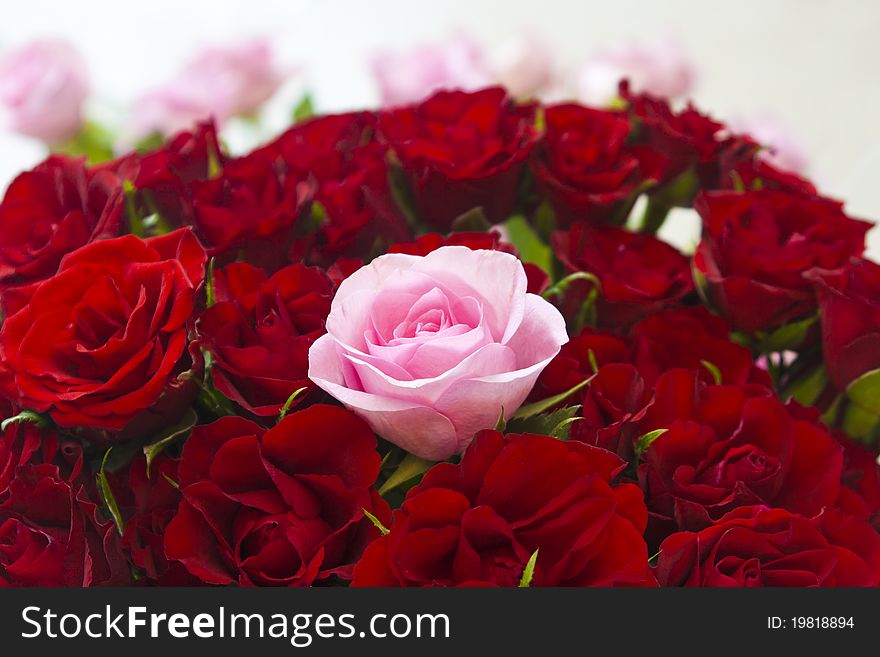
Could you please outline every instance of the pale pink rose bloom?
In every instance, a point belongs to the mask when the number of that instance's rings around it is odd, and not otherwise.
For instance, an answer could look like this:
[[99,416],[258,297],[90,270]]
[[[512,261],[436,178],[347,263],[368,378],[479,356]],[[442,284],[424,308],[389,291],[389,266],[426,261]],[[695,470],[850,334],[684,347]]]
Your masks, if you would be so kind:
[[794,135],[788,127],[778,118],[765,114],[746,118],[735,119],[729,124],[732,131],[749,135],[766,148],[758,153],[760,157],[776,167],[793,173],[804,174],[809,167],[809,159],[806,148]]
[[526,293],[526,275],[518,258],[500,251],[472,250],[462,246],[447,246],[422,257],[400,254],[384,254],[343,281],[335,296],[327,322],[327,333],[313,344],[309,353],[309,378],[370,424],[376,434],[425,459],[440,460],[463,451],[478,430],[494,427],[502,409],[508,419],[524,401],[542,370],[568,340],[564,320],[557,309],[537,295]]
[[409,49],[393,51],[385,50],[374,53],[370,61],[372,71],[379,88],[382,104],[386,106],[406,104],[420,101],[436,90],[444,88],[471,90],[489,85],[492,80],[484,61],[484,54],[479,45],[463,34],[456,34],[443,42],[424,44]]
[[89,92],[87,68],[84,60],[78,51],[69,43],[56,39],[40,39],[4,54],[0,60],[0,113],[7,129],[39,139],[50,144],[55,144],[72,138],[82,126],[82,106]]
[[644,92],[672,99],[684,97],[692,92],[696,77],[694,66],[679,42],[672,37],[663,37],[652,41],[627,43],[597,52],[581,66],[575,78],[576,92],[579,100],[590,105],[607,105],[617,97],[619,80],[629,79],[631,89],[635,92]]
[[275,64],[270,44],[266,40],[254,38],[243,42],[207,47],[190,60],[175,77],[143,95],[136,103],[133,130],[138,135],[147,135],[156,132],[167,134],[191,127],[195,122],[211,117],[221,123],[232,116],[251,114],[273,95],[286,77]]
[[553,50],[544,42],[530,35],[509,39],[489,52],[489,66],[494,81],[505,87],[516,98],[534,98],[553,88],[556,82],[554,55]]

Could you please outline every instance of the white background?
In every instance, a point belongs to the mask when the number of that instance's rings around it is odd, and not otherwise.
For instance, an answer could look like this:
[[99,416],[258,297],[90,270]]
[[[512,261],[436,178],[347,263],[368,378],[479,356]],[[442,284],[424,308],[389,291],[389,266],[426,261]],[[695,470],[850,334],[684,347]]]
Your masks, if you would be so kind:
[[[251,35],[269,35],[287,64],[301,63],[319,109],[329,111],[375,104],[378,99],[365,59],[376,47],[402,47],[426,40],[438,40],[458,27],[491,46],[513,35],[531,32],[554,46],[562,66],[572,67],[596,49],[629,38],[649,38],[669,32],[676,34],[694,59],[700,75],[694,98],[700,107],[721,118],[769,112],[786,123],[806,147],[812,162],[811,175],[826,193],[844,199],[851,214],[875,220],[880,218],[880,0],[667,0],[656,2],[628,0],[398,0],[89,0],[2,0],[0,7],[0,50],[37,36],[63,35],[84,52],[91,70],[95,94],[104,110],[123,108],[149,85],[168,77],[201,43]],[[40,147],[26,138],[0,133],[0,189],[18,171],[33,165],[43,156]],[[870,238],[875,259],[880,255],[880,231],[874,229]]]

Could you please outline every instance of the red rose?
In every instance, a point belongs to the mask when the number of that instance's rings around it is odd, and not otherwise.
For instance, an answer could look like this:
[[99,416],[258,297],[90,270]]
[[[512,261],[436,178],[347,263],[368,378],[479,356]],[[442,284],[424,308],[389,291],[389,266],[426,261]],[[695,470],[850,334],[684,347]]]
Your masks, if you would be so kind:
[[243,253],[248,260],[273,270],[285,263],[293,237],[293,229],[308,209],[313,191],[309,183],[295,175],[290,175],[268,149],[264,148],[226,163],[218,175],[209,179],[195,182],[191,185],[194,211],[193,226],[210,255],[219,257],[223,261],[235,260]]
[[376,140],[376,116],[366,112],[353,113],[318,117],[294,126],[267,147],[277,152],[291,173],[304,179],[309,177],[315,181],[317,188],[315,199],[320,205],[322,222],[313,241],[302,239],[295,244],[292,258],[325,265],[340,257],[370,258],[390,243],[410,238],[411,232],[392,197],[386,169],[387,145]]
[[749,137],[738,136],[730,147],[724,149],[719,158],[721,173],[718,183],[718,189],[737,190],[771,189],[802,195],[806,197],[814,197],[818,195],[816,187],[809,181],[792,172],[776,168],[760,155],[760,146]]
[[164,536],[167,525],[174,516],[182,496],[176,485],[179,461],[161,454],[156,457],[148,471],[145,458],[141,456],[131,461],[125,469],[112,473],[108,477],[116,501],[124,518],[124,532],[121,543],[137,573],[137,583],[171,586],[187,586],[200,584],[200,580],[191,575],[179,562],[168,560],[165,555]]
[[[552,244],[556,254],[570,272],[581,271],[593,274],[600,283],[595,309],[598,326],[619,331],[644,317],[678,304],[693,288],[689,260],[673,247],[649,234],[635,233],[613,227],[594,227],[579,223],[567,231],[553,232]],[[572,282],[561,304],[569,323],[580,313],[593,283],[581,280]]]
[[20,466],[0,505],[0,585],[25,586],[72,586],[123,585],[130,581],[128,566],[120,548],[118,534],[114,524],[99,518],[95,504],[89,500],[83,487],[63,479],[58,467],[50,464]]
[[188,327],[196,289],[202,284],[206,254],[190,230],[183,230],[147,240],[129,236],[95,242],[65,256],[56,275],[33,286],[28,303],[6,318],[0,331],[0,362],[11,373],[8,393],[19,407],[49,414],[62,427],[77,427],[98,437],[124,439],[165,426],[188,406],[195,391],[187,370],[194,366],[189,351]]
[[652,518],[652,535],[662,535],[672,527],[699,531],[736,507],[757,504],[780,507],[808,516],[814,516],[837,501],[842,467],[842,449],[822,426],[798,417],[761,385],[706,385],[693,371],[675,370],[661,376],[656,383],[654,398],[640,426],[641,433],[664,429],[650,444],[638,469],[638,474]]
[[480,431],[458,464],[442,463],[430,468],[419,485],[409,491],[401,510],[395,511],[390,533],[370,544],[355,568],[353,586],[381,586],[518,585],[530,555],[539,550],[531,586],[603,586],[645,584],[647,576],[647,549],[642,536],[647,514],[637,486],[610,484],[625,464],[609,452],[580,443],[531,434],[505,436],[494,430]]
[[540,375],[530,397],[533,402],[565,392],[594,374],[594,365],[600,369],[605,365],[611,363],[625,363],[630,361],[630,345],[621,338],[608,334],[593,331],[587,328],[580,335],[573,337],[561,347],[560,352],[550,362]]
[[[30,464],[51,463],[59,468],[60,475],[67,480],[77,479],[81,472],[83,456],[81,445],[73,440],[60,437],[54,428],[41,429],[32,423],[11,423],[0,436],[0,501],[8,490],[18,468]],[[8,405],[2,412],[2,418],[10,418],[15,414]]]
[[[196,326],[201,345],[213,356],[212,378],[215,388],[246,410],[260,416],[275,416],[290,396],[298,389],[315,387],[308,378],[308,350],[314,340],[324,333],[324,323],[329,312],[333,286],[321,270],[298,264],[285,267],[270,277],[262,270],[242,262],[233,264],[215,273],[214,288],[216,303],[203,313]],[[295,401],[296,405],[303,399],[301,395]]]
[[859,519],[844,516],[835,511],[828,511],[818,518],[811,520],[784,510],[759,506],[739,508],[723,517],[719,522],[696,533],[683,531],[672,535],[662,543],[655,573],[660,586],[745,587],[876,586],[880,578],[880,537],[875,530]]
[[220,147],[214,123],[210,121],[199,124],[191,131],[180,132],[168,140],[166,144],[145,154],[124,158],[114,163],[121,176],[132,179],[137,193],[138,209],[144,218],[156,212],[167,226],[176,227],[190,225],[194,222],[192,188],[193,183],[217,175],[227,159]]
[[647,179],[660,175],[655,169],[658,159],[646,148],[628,146],[626,141],[631,131],[631,124],[625,114],[589,108],[573,104],[550,106],[544,110],[545,134],[533,153],[532,168],[542,192],[550,201],[555,212],[558,225],[567,226],[575,219],[595,221],[615,219],[617,211],[626,207],[625,203]]
[[880,466],[877,455],[862,445],[843,436],[837,436],[844,452],[844,462],[838,506],[848,515],[856,515],[867,521],[880,532]]
[[848,258],[863,251],[865,234],[872,224],[847,217],[838,203],[823,198],[806,198],[800,195],[771,190],[743,192],[715,192],[700,194],[693,205],[703,219],[703,238],[695,257],[695,267],[705,279],[710,300],[731,322],[734,328],[750,332],[771,329],[813,312],[816,307],[816,297],[803,273],[813,267],[834,269],[843,265]]
[[808,278],[813,284],[818,295],[825,366],[832,382],[838,390],[844,391],[850,383],[865,373],[880,368],[880,265],[868,260],[852,259],[838,271],[813,271],[808,274]]
[[[433,251],[444,246],[466,246],[473,250],[499,250],[520,257],[514,246],[501,240],[500,234],[494,231],[487,232],[456,232],[450,233],[446,236],[436,233],[430,233],[419,236],[415,241],[395,244],[389,247],[388,253],[402,253],[410,255],[424,256]],[[527,279],[527,292],[540,295],[546,288],[549,283],[549,277],[541,268],[531,263],[524,262],[523,266]]]
[[185,444],[178,472],[182,500],[164,535],[167,558],[178,560],[202,582],[216,584],[307,586],[335,575],[347,579],[364,546],[380,533],[364,515],[365,508],[386,524],[391,517],[386,504],[372,488],[380,468],[375,437],[366,424],[348,411],[334,406],[316,405],[287,416],[269,431],[244,418],[224,417],[209,425],[197,426]]
[[[619,94],[628,102],[628,111],[637,125],[631,143],[651,149],[660,161],[658,169],[662,171],[661,182],[667,182],[693,167],[702,185],[716,185],[719,177],[719,159],[731,143],[731,139],[722,137],[724,125],[701,113],[690,104],[679,112],[673,111],[667,100],[646,94],[634,94],[629,91],[628,83],[623,82]],[[688,198],[678,198],[678,202],[687,202]]]
[[634,353],[632,360],[648,383],[652,385],[663,372],[677,368],[686,368],[697,372],[706,383],[714,382],[715,373],[710,369],[710,365],[716,368],[722,383],[727,384],[759,383],[770,387],[771,381],[767,372],[753,365],[751,350],[729,340],[729,326],[723,318],[713,315],[702,306],[664,311],[643,320],[633,328]]
[[0,206],[0,282],[5,286],[26,284],[41,280],[54,274],[63,256],[89,242],[118,235],[123,211],[123,196],[122,181],[111,172],[86,167],[83,160],[60,156],[51,156],[32,170],[21,174],[11,183]]
[[524,164],[538,136],[534,127],[535,109],[534,105],[518,106],[502,88],[495,87],[474,92],[440,91],[418,105],[388,111],[379,116],[382,135],[392,146],[410,182],[418,211],[431,226],[447,230],[458,216],[479,206],[491,224],[500,223],[511,215],[516,205]]

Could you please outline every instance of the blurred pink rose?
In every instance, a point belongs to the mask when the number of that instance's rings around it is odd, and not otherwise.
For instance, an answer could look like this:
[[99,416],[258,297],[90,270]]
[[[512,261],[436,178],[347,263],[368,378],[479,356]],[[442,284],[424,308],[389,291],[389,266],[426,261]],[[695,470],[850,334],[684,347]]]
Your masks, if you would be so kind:
[[3,123],[11,130],[54,144],[70,139],[78,132],[82,124],[82,105],[88,94],[89,88],[86,64],[77,50],[70,43],[55,39],[40,39],[4,54],[0,60],[0,112],[3,116]]
[[412,49],[376,52],[371,59],[372,70],[379,87],[382,104],[386,106],[400,105],[419,101],[438,89],[451,88],[471,90],[486,86],[492,81],[484,60],[484,54],[478,44],[464,34],[455,34],[444,42],[418,45]]
[[729,122],[730,129],[736,132],[747,134],[766,147],[758,156],[764,159],[777,168],[800,174],[806,173],[809,166],[809,159],[805,147],[782,121],[775,117],[766,114],[745,118],[736,119]]
[[140,137],[156,132],[167,134],[189,128],[197,121],[212,117],[220,123],[233,116],[253,113],[276,92],[285,76],[275,65],[270,44],[264,40],[256,38],[242,42],[207,47],[190,60],[175,77],[144,95],[136,102],[133,131]]
[[631,89],[635,92],[644,92],[673,99],[688,95],[692,91],[696,76],[692,62],[678,41],[670,37],[663,37],[649,42],[632,42],[597,52],[582,65],[576,76],[576,93],[579,100],[587,104],[603,106],[612,101],[617,95],[619,81],[624,78],[629,79]]
[[507,40],[489,52],[489,66],[494,82],[503,85],[515,98],[534,98],[553,88],[556,81],[554,66],[554,53],[548,44],[530,35]]
[[503,252],[451,246],[440,248],[423,257],[400,254],[384,254],[340,283],[327,320],[327,333],[313,344],[309,353],[309,378],[369,423],[376,433],[419,457],[438,461],[465,450],[476,431],[495,426],[502,407],[509,418],[524,401],[542,370],[568,340],[564,321],[557,309],[537,295],[526,293],[526,275],[518,258]]

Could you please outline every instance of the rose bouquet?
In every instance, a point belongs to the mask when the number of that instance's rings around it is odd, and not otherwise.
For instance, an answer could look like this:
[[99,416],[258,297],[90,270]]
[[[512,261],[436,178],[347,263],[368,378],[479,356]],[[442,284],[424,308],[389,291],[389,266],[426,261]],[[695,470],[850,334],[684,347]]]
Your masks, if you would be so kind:
[[[439,92],[417,104],[301,120],[273,141],[245,155],[230,156],[209,121],[154,147],[96,165],[58,154],[13,180],[0,207],[0,389],[4,419],[0,441],[0,585],[699,586],[876,586],[880,580],[880,266],[861,257],[869,223],[854,218],[807,180],[770,165],[759,142],[687,107],[622,86],[615,109],[516,102],[501,88]],[[703,236],[691,257],[656,235],[673,208],[693,208]]]

